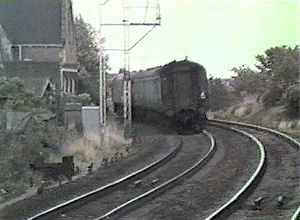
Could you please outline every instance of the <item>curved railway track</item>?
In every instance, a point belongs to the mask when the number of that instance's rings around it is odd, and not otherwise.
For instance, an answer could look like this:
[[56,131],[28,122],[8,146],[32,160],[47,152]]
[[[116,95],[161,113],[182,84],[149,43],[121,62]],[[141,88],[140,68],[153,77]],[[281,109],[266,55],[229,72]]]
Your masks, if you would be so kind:
[[[250,185],[256,183],[263,171],[264,157],[261,159],[259,150],[253,142],[247,137],[243,137],[236,131],[218,128],[208,130],[216,137],[217,149],[215,155],[203,168],[192,177],[185,181],[184,183],[169,191],[162,196],[147,204],[141,208],[117,219],[143,219],[147,220],[154,219],[203,219],[216,211],[216,207],[221,207],[229,198],[234,197],[234,193],[238,191],[250,180]],[[226,211],[222,211],[215,216],[217,217],[223,216],[228,212],[226,207]],[[247,187],[239,193],[244,195]],[[234,200],[240,201],[240,197]]]
[[86,193],[67,201],[51,208],[37,214],[27,219],[30,220],[40,219],[43,217],[60,211],[65,209],[66,208],[75,204],[81,204],[86,202],[85,200],[95,196],[103,196],[103,194],[112,192],[114,190],[120,187],[124,184],[128,184],[138,178],[140,178],[147,174],[147,173],[152,171],[172,159],[177,153],[179,151],[180,145],[177,146],[179,147],[177,147],[165,156],[144,167],[141,169],[117,180],[108,184]]
[[[51,188],[46,190],[41,194],[30,197],[20,201],[0,211],[0,219],[15,220],[27,219],[32,216],[39,217],[36,213],[42,214],[51,207],[62,207],[66,205],[68,200],[80,199],[84,200],[82,194],[89,195],[98,193],[96,187],[102,188],[102,193],[108,192],[112,188],[113,182],[119,185],[126,184],[126,181],[133,181],[154,170],[161,166],[173,158],[179,150],[180,144],[180,140],[168,131],[155,128],[149,128],[146,126],[142,126],[144,129],[141,134],[143,138],[142,142],[135,144],[130,157],[122,158],[113,166],[110,164],[104,168],[101,168],[99,172],[94,172],[90,175],[78,179],[70,182],[59,187]],[[144,167],[149,164],[148,168]]]
[[[262,182],[253,194],[248,199],[239,211],[231,216],[229,219],[262,219],[288,219],[295,220],[300,218],[300,205],[299,186],[300,178],[299,174],[300,162],[299,157],[300,143],[295,139],[279,131],[259,126],[236,122],[217,120],[210,120],[213,124],[237,127],[251,133],[255,136],[266,146],[268,154],[268,168],[262,181]],[[253,204],[253,200],[261,198],[261,204],[257,205]]]
[[[98,189],[75,198],[38,214],[27,219],[98,219],[161,219],[253,219],[289,219],[294,220],[298,219],[300,212],[299,199],[295,194],[297,186],[292,184],[300,178],[297,174],[297,161],[300,145],[297,141],[290,137],[277,131],[257,126],[218,120],[211,120],[204,134],[209,137],[211,147],[197,146],[199,135],[180,136],[183,146],[180,150],[176,149],[159,161],[154,162],[146,168]],[[280,197],[285,199],[279,208],[279,200],[275,200]],[[291,164],[286,165],[287,161],[296,166],[291,168]],[[293,188],[286,189],[285,183]],[[218,146],[215,146],[214,134]],[[259,198],[262,202],[254,202]]]
[[[201,175],[201,172],[205,172],[206,167],[189,180],[184,183],[188,186],[177,187],[165,195],[146,205],[142,208],[122,217],[117,219],[208,219],[289,219],[296,220],[299,216],[299,208],[297,209],[298,202],[295,194],[295,187],[291,190],[285,190],[294,184],[285,179],[295,178],[299,178],[296,167],[280,167],[285,163],[281,163],[281,157],[288,156],[287,160],[295,160],[298,156],[299,145],[296,140],[280,132],[253,126],[244,124],[220,121],[213,121],[213,126],[219,125],[224,129],[228,129],[228,125],[240,128],[229,128],[244,135],[246,135],[256,143],[260,152],[260,159],[255,170],[253,170],[245,183],[237,187],[232,184],[229,188],[229,184],[226,185],[226,176],[222,176],[218,173],[224,171],[216,164],[220,163],[224,165],[225,157],[214,164],[207,163],[208,175]],[[278,207],[278,200],[281,196],[286,199],[281,207]],[[262,205],[255,205],[253,202],[259,198],[263,200]],[[236,177],[232,175],[227,166],[226,171],[231,179]],[[223,192],[222,187],[228,187],[227,194]],[[213,182],[207,180],[207,178],[212,178],[217,175]],[[266,151],[269,159],[263,157]],[[223,141],[217,138],[217,143]],[[246,166],[246,160],[245,160],[242,166]],[[193,193],[186,193],[189,189]],[[217,133],[209,129],[213,134]],[[228,143],[234,143],[230,139]],[[225,183],[219,184],[220,180]],[[208,167],[213,165],[214,169]],[[223,133],[223,138],[227,135]],[[214,190],[219,192],[214,194]],[[294,172],[290,175],[289,171]],[[269,202],[274,199],[273,203]],[[266,164],[268,161],[268,169]],[[263,149],[265,145],[266,150]],[[277,186],[278,183],[282,185]],[[215,184],[215,186],[210,185]]]
[[[215,151],[213,138],[207,133],[204,133],[209,136],[210,148],[207,143],[203,146],[202,140],[199,144],[199,138],[201,139],[205,138],[200,136],[205,136],[200,134],[193,137],[193,141],[190,141],[191,137],[183,137],[183,139],[188,139],[188,143],[183,140],[183,146],[181,149],[172,160],[160,168],[139,180],[138,185],[134,186],[134,181],[121,187],[115,187],[108,195],[93,197],[83,203],[78,204],[77,202],[72,204],[71,207],[61,210],[56,210],[52,209],[47,215],[43,215],[40,219],[104,219],[109,216],[114,216],[126,212],[130,209],[154,197],[173,186],[174,186],[205,164],[212,156]],[[153,184],[154,179],[157,183]]]

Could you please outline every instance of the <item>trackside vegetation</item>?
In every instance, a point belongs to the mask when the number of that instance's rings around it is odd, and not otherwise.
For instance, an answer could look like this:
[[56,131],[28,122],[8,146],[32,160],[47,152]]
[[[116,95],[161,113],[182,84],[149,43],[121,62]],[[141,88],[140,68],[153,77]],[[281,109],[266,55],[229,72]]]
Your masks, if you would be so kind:
[[259,124],[284,130],[288,129],[295,130],[299,127],[299,107],[300,101],[299,96],[300,92],[299,85],[299,46],[291,47],[282,46],[271,48],[265,51],[264,54],[256,56],[256,61],[255,68],[251,68],[247,66],[236,67],[231,70],[236,74],[230,81],[230,85],[226,85],[219,79],[210,79],[210,86],[212,111],[219,111],[213,113],[214,117],[223,118]]

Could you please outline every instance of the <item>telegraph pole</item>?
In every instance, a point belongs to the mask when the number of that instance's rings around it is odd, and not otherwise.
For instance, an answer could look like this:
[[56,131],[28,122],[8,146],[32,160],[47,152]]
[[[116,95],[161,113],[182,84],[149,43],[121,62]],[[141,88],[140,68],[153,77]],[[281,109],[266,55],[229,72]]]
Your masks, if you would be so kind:
[[100,20],[99,35],[99,125],[101,130],[101,134],[105,132],[106,122],[106,74],[104,65],[105,65],[103,53],[103,49],[101,45],[102,41],[102,17],[101,6],[107,3],[109,1],[107,1],[104,3],[99,5]]
[[124,105],[124,123],[125,129],[130,129],[132,120],[132,110],[131,90],[130,69],[130,53],[129,49],[130,41],[130,28],[129,17],[128,12],[129,14],[128,0],[123,0],[123,9],[124,39],[124,90],[124,101],[123,99]]
[[[146,17],[148,6],[149,0],[147,3],[145,14],[143,22],[129,22],[129,11],[130,7],[128,3],[129,0],[122,0],[123,8],[123,23],[101,23],[101,8],[100,11],[100,44],[101,42],[101,30],[102,26],[123,26],[124,36],[124,45],[123,49],[107,49],[104,51],[123,51],[124,55],[124,67],[123,86],[124,118],[124,123],[125,129],[131,129],[132,117],[132,88],[130,76],[130,51],[151,32],[156,26],[160,25],[161,19],[160,12],[160,8],[158,0],[157,0],[156,13],[156,21],[151,23],[146,23]],[[103,53],[100,49],[100,66],[99,70],[100,80],[100,85],[99,89],[100,97],[100,124],[105,126],[106,122],[106,85],[105,78],[106,78],[103,67]],[[130,26],[152,26],[152,28],[145,33],[140,39],[131,46],[130,45]],[[103,4],[100,4],[100,7],[105,4],[110,0],[106,0]]]

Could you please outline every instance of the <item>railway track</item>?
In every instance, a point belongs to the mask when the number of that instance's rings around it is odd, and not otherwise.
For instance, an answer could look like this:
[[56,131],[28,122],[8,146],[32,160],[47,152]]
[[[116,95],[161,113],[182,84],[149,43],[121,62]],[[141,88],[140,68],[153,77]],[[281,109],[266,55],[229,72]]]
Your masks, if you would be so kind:
[[[268,167],[260,184],[254,192],[246,200],[243,206],[235,213],[228,219],[276,219],[290,219],[295,220],[300,218],[300,203],[299,186],[300,179],[299,172],[300,164],[299,155],[300,145],[297,140],[285,134],[275,130],[258,126],[241,123],[216,120],[212,120],[212,123],[219,125],[229,125],[249,132],[260,140],[266,148],[268,155]],[[256,199],[262,199],[259,205],[254,204]]]
[[[299,178],[296,167],[282,167],[280,155],[287,155],[286,161],[295,160],[298,156],[298,152],[299,144],[290,137],[273,130],[242,124],[236,124],[220,121],[214,121],[212,130],[208,130],[218,136],[215,126],[218,125],[227,130],[229,124],[237,132],[243,135],[247,135],[257,146],[260,151],[256,169],[249,172],[247,181],[239,179],[240,183],[245,182],[237,187],[234,183],[236,181],[231,181],[231,185],[227,183],[226,177],[236,180],[236,175],[232,175],[229,169],[230,166],[226,167],[227,176],[219,174],[225,170],[221,167],[225,165],[225,156],[218,162],[213,163],[216,156],[197,174],[189,180],[185,182],[185,185],[177,187],[154,201],[147,204],[142,208],[118,219],[208,219],[291,219],[296,220],[299,216],[299,207],[297,210],[298,201],[295,192],[295,184]],[[218,151],[222,150],[222,144],[226,144],[225,140],[222,141],[217,137]],[[247,166],[247,161],[241,153],[240,157],[245,161],[242,164],[243,167]],[[285,198],[282,207],[278,198]],[[223,132],[221,139],[224,139],[225,134]],[[289,182],[292,177],[297,179]],[[234,143],[230,137],[229,143]],[[214,169],[209,169],[211,165]],[[263,155],[267,155],[266,159]],[[227,187],[227,191],[223,189]],[[291,170],[292,174],[288,171]]]
[[[101,170],[84,177],[55,188],[47,189],[41,194],[33,196],[18,202],[0,211],[0,219],[18,220],[27,219],[34,216],[38,213],[42,213],[52,207],[56,207],[63,204],[67,205],[65,201],[73,200],[75,196],[78,200],[80,196],[96,193],[97,189],[94,188],[106,188],[106,192],[112,187],[112,183],[119,184],[123,184],[127,181],[134,181],[135,178],[139,178],[144,175],[152,171],[172,159],[179,149],[180,144],[180,140],[170,133],[160,129],[154,128],[149,129],[147,126],[141,126],[146,129],[142,129],[142,142],[135,144],[130,157],[123,158],[113,165],[110,164]],[[142,171],[138,174],[137,170]],[[150,164],[152,164],[146,168],[145,167]]]
[[[171,153],[174,157],[158,169],[140,176],[136,175],[121,185],[122,180],[117,181],[116,185],[111,184],[81,196],[40,213],[27,219],[112,219],[207,219],[289,219],[294,220],[298,219],[300,210],[297,196],[293,196],[297,187],[294,183],[299,179],[294,168],[291,173],[285,174],[289,166],[284,167],[281,160],[286,161],[290,159],[296,160],[297,154],[300,146],[298,142],[288,136],[272,130],[245,124],[213,120],[209,122],[208,130],[205,134],[209,137],[211,144],[210,149],[203,147],[197,149],[197,135],[182,136],[183,142],[187,141],[189,145]],[[287,190],[281,178],[287,179],[293,187]],[[280,197],[284,198],[283,205],[278,206]],[[217,147],[213,138],[210,132],[216,137]],[[275,183],[279,177],[279,187]],[[259,198],[262,204],[256,204]],[[177,184],[183,181],[186,184]],[[285,154],[288,158],[282,158]]]
[[[206,133],[211,143],[203,145],[202,140],[199,144],[199,137],[204,135],[200,134],[193,137],[193,141],[190,141],[191,137],[183,137],[183,144],[189,146],[182,147],[173,159],[159,169],[151,173],[140,180],[126,184],[121,187],[114,187],[109,194],[90,198],[87,203],[87,200],[83,203],[78,204],[77,202],[72,203],[68,208],[58,210],[52,209],[45,214],[29,219],[103,219],[109,216],[114,216],[127,211],[127,210],[148,200],[160,194],[167,189],[173,186],[194,172],[206,163],[212,156],[215,148],[213,138],[207,133]],[[187,139],[189,143],[184,143]],[[201,141],[204,137],[200,137]]]
[[[75,204],[83,204],[87,202],[86,200],[88,200],[92,199],[96,196],[102,196],[115,190],[124,185],[122,184],[128,184],[133,181],[134,181],[139,178],[141,178],[148,173],[153,171],[153,169],[157,169],[160,166],[172,159],[177,153],[179,151],[180,145],[177,146],[179,147],[177,147],[165,156],[159,159],[137,171],[130,174],[115,181],[103,186],[89,192],[81,195],[65,202],[51,208],[37,214],[27,219],[29,220],[42,219],[40,218],[46,217],[55,213],[65,210],[67,207],[72,206]],[[53,216],[50,216],[50,219],[53,219]],[[55,219],[58,217],[56,214]]]

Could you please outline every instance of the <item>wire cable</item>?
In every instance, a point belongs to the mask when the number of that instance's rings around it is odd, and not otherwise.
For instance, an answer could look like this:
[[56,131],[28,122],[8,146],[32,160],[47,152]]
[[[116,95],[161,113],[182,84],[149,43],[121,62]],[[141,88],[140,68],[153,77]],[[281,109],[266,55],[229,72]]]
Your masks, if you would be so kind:
[[149,0],[147,0],[147,3],[145,11],[144,19],[143,23],[145,23],[148,9],[149,4]]
[[101,4],[100,2],[100,5],[104,5],[110,1],[111,0],[106,0],[105,2]]
[[145,38],[156,26],[154,26],[146,33],[132,46],[127,50],[129,51],[134,48],[137,44]]

